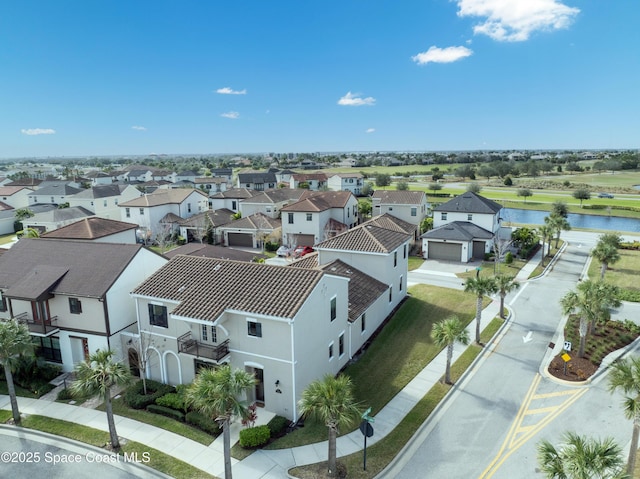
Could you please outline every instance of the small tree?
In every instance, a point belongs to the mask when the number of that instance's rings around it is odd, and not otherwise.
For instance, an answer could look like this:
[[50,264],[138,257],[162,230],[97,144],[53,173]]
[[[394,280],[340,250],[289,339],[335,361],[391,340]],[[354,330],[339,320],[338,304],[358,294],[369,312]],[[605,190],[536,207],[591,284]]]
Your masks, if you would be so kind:
[[443,186],[439,183],[435,182],[433,182],[429,184],[428,189],[432,191],[434,194],[438,191],[442,190]]
[[445,378],[445,384],[451,384],[450,372],[454,346],[457,341],[466,346],[469,342],[469,333],[464,325],[457,317],[453,316],[445,319],[433,325],[433,329],[431,335],[437,346],[442,348],[447,347]]
[[588,189],[584,188],[579,188],[575,190],[574,191],[572,195],[572,196],[580,201],[580,206],[582,209],[583,201],[584,200],[589,200],[591,197],[591,193]]
[[382,174],[377,174],[375,177],[376,186],[385,188],[385,187],[390,185],[391,183],[391,179],[390,175],[380,173]]
[[482,189],[482,188],[480,185],[480,184],[474,182],[467,185],[466,191],[471,192],[478,194],[479,194]]
[[404,181],[400,181],[396,183],[396,190],[400,191],[404,191],[409,190],[409,186],[408,182]]
[[519,288],[520,287],[520,283],[516,281],[514,276],[500,275],[495,276],[496,289],[499,294],[500,298],[500,317],[504,319],[505,318],[504,309],[504,301],[508,293]]
[[476,312],[476,325],[475,342],[480,345],[480,326],[483,300],[484,296],[497,292],[497,286],[494,278],[486,277],[479,277],[477,278],[468,278],[465,283],[464,291],[473,293],[477,295]]
[[551,212],[551,216],[558,216],[562,217],[566,219],[568,216],[568,207],[566,203],[562,201],[558,200],[553,203],[552,206]]
[[517,196],[519,197],[523,197],[524,199],[525,204],[527,199],[527,198],[533,196],[533,194],[531,190],[527,188],[519,188],[517,191]]
[[20,425],[21,421],[17,400],[17,396],[13,379],[13,371],[19,358],[24,355],[33,354],[33,345],[29,331],[26,325],[18,323],[16,320],[0,321],[0,362],[4,369],[5,378],[9,395],[13,418],[16,425]]
[[362,219],[365,219],[371,216],[372,210],[372,205],[370,199],[359,199],[358,202],[358,210],[360,215]]

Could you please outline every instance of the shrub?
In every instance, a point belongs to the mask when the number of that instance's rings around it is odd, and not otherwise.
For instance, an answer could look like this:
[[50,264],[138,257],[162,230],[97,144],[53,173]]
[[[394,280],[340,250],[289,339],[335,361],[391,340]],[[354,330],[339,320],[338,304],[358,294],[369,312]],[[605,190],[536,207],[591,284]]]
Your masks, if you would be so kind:
[[513,181],[511,177],[510,176],[506,176],[504,180],[504,185],[507,186],[511,186],[513,185]]
[[71,389],[68,388],[64,388],[59,391],[57,395],[57,400],[62,401],[64,401],[73,399],[73,396],[71,392]]
[[269,252],[275,252],[279,248],[279,244],[278,243],[270,242],[266,241],[268,242],[265,242],[265,250]]
[[185,411],[186,413],[186,408],[183,394],[177,393],[169,393],[156,399],[155,404],[173,409],[179,411]]
[[205,432],[210,434],[216,436],[220,434],[220,428],[216,422],[211,419],[200,413],[195,411],[191,411],[186,414],[185,419],[187,423],[192,425],[200,429]]
[[269,442],[270,436],[270,428],[266,425],[262,425],[241,430],[239,436],[239,441],[241,446],[247,448],[259,447]]
[[169,417],[182,422],[184,421],[185,417],[184,413],[171,408],[155,404],[148,405],[146,409],[149,412]]
[[172,386],[164,384],[151,380],[146,380],[147,390],[147,395],[143,393],[144,389],[143,382],[139,381],[134,384],[127,389],[124,395],[124,402],[130,407],[134,409],[144,409],[148,406],[154,404],[157,399],[166,394],[174,392],[176,390]]
[[271,437],[280,437],[285,434],[285,433],[290,421],[286,417],[275,415],[267,424],[268,429],[269,427]]
[[514,260],[513,255],[510,251],[505,254],[505,258],[504,260],[505,264],[512,264]]

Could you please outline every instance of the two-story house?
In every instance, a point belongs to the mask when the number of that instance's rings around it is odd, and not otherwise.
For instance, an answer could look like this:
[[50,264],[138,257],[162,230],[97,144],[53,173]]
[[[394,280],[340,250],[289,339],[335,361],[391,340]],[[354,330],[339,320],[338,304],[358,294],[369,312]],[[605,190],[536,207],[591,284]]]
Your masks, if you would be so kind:
[[414,240],[417,240],[421,225],[423,221],[427,216],[429,207],[426,194],[421,191],[400,191],[396,190],[392,191],[380,190],[376,190],[372,196],[372,217],[389,214],[394,216],[417,227]]
[[466,192],[436,207],[433,214],[434,228],[421,236],[422,240],[423,258],[428,259],[435,259],[462,262],[469,262],[472,258],[483,260],[485,253],[491,252],[496,237],[501,237],[509,232],[502,231],[500,226],[502,205],[494,201],[472,192]]
[[279,241],[281,234],[281,221],[261,213],[245,216],[219,227],[218,230],[221,235],[223,245],[253,248],[261,248],[266,241],[276,242]]
[[249,216],[255,214],[260,213],[275,219],[280,218],[282,208],[288,205],[299,201],[305,190],[284,188],[267,190],[250,198],[246,198],[240,201],[239,208],[243,216]]
[[175,219],[185,219],[208,210],[208,195],[196,189],[158,189],[153,192],[125,202],[119,203],[122,221],[139,224],[140,228],[151,232],[151,237],[168,232],[164,226],[168,214]]
[[213,177],[224,178],[230,183],[232,181],[233,175],[232,171],[233,172],[232,168],[212,168],[214,169],[210,169],[210,174],[211,173]]
[[216,210],[210,210],[180,221],[178,224],[180,229],[180,235],[189,242],[208,242],[207,234],[211,234],[211,240],[213,244],[219,244],[222,240],[222,236],[219,230],[220,227],[233,221],[235,212],[227,209],[224,208]]
[[364,176],[360,173],[337,173],[328,177],[327,182],[327,188],[332,191],[349,191],[356,196],[359,196],[364,185]]
[[260,191],[276,188],[277,184],[276,174],[272,172],[248,172],[244,173],[239,173],[237,179],[237,188],[245,188]]
[[281,208],[282,232],[282,243],[288,245],[297,245],[312,246],[319,242],[341,233],[359,224],[358,213],[358,201],[352,193],[347,191],[333,191],[321,192],[305,191],[298,202]]
[[33,193],[33,189],[22,186],[2,186],[0,189],[0,201],[5,204],[15,209],[27,208],[30,204],[29,199],[29,195]]
[[225,177],[216,177],[212,176],[210,177],[199,177],[195,178],[194,183],[195,187],[200,189],[204,191],[210,195],[218,193],[223,192],[230,188],[231,179],[230,181]]
[[67,203],[71,197],[81,192],[82,190],[64,182],[60,182],[41,187],[29,194],[29,205],[40,204],[48,204],[59,205]]
[[122,215],[118,204],[140,197],[142,194],[138,189],[131,185],[125,184],[110,184],[106,185],[99,185],[82,191],[68,198],[70,207],[79,206],[91,211],[97,216],[109,219],[120,219]]
[[233,188],[215,194],[211,194],[209,200],[210,209],[216,210],[219,209],[228,209],[236,213],[240,212],[240,203],[244,200],[260,194],[258,191],[246,188]]
[[327,186],[327,175],[324,173],[297,173],[291,175],[289,185],[291,189],[302,188],[312,191],[319,191],[325,189]]
[[148,345],[146,352],[150,367],[145,374],[150,378],[173,384],[190,383],[199,369],[225,363],[252,373],[256,379],[256,385],[249,394],[249,400],[257,402],[269,410],[293,420],[300,416],[297,403],[307,384],[325,374],[337,374],[349,361],[346,336],[349,325],[349,311],[348,278],[329,271],[179,255],[132,291],[138,314],[140,342]]
[[118,359],[124,359],[120,332],[127,331],[133,333],[137,331],[135,303],[129,296],[130,291],[167,262],[165,258],[137,244],[120,244],[85,241],[22,238],[0,257],[0,319],[16,319],[29,327],[37,355],[51,362],[60,364],[64,371],[72,371],[76,363],[86,359],[91,352],[107,348],[114,350]]
[[76,206],[77,207],[59,208],[55,208],[47,211],[36,213],[32,216],[24,219],[22,222],[23,229],[29,228],[37,231],[41,234],[48,231],[52,231],[64,226],[68,225],[89,217],[94,216],[94,213],[82,207]]
[[41,234],[41,238],[52,239],[63,239],[84,240],[100,242],[134,244],[136,243],[136,230],[138,226],[134,224],[94,216],[79,220],[66,226]]

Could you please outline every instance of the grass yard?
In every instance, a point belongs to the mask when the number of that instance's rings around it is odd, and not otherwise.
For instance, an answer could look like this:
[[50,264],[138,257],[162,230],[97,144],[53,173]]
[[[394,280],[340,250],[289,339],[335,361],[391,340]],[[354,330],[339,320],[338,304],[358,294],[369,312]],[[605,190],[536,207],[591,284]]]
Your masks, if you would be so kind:
[[[640,251],[636,250],[626,250],[620,249],[619,252],[621,257],[620,261],[609,266],[604,278],[607,282],[617,286],[623,290],[620,299],[632,301],[640,302],[640,285],[638,282],[638,276],[640,273]],[[596,280],[600,278],[600,272],[601,264],[597,260],[592,259],[588,272],[588,276],[592,279]]]
[[6,235],[4,235],[0,236],[0,245],[3,244],[7,244],[14,241],[16,238],[16,234],[14,233]]
[[[15,384],[14,380],[14,384],[17,396],[32,398],[37,398],[40,396],[27,389],[25,389]],[[0,382],[0,394],[4,395],[8,395],[8,389],[6,381],[2,380]]]
[[[504,274],[510,276],[516,276],[518,273],[527,262],[514,256],[512,264],[505,264],[504,262],[495,264],[493,261],[482,261],[480,268],[481,268],[479,276],[482,277],[490,277],[494,276],[494,266],[496,274]],[[477,272],[475,267],[470,267],[466,272],[456,274],[459,278],[464,279],[476,277]]]
[[[410,296],[387,325],[383,329],[358,361],[347,367],[345,373],[352,377],[355,387],[355,394],[363,409],[371,406],[373,416],[428,364],[440,351],[430,337],[432,324],[452,315],[456,315],[466,324],[474,318],[476,299],[474,295],[451,289],[422,285],[417,285],[409,289]],[[279,449],[326,440],[326,426],[308,419],[303,427],[270,444],[267,449]],[[342,434],[351,431],[344,428]]]
[[424,263],[424,259],[422,257],[416,256],[409,256],[408,259],[408,270],[410,271],[414,270],[418,268]]

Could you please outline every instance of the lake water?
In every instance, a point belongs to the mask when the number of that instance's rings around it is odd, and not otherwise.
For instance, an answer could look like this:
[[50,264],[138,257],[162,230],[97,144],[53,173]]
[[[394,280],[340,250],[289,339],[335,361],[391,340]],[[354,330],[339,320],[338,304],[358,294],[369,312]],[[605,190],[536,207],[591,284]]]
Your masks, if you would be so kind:
[[[640,232],[640,219],[625,218],[610,216],[587,215],[579,214],[568,214],[568,220],[571,226],[575,228],[586,228],[613,231],[628,232]],[[506,208],[503,211],[503,221],[508,222],[528,224],[544,224],[544,218],[549,215],[549,211],[530,210]]]

